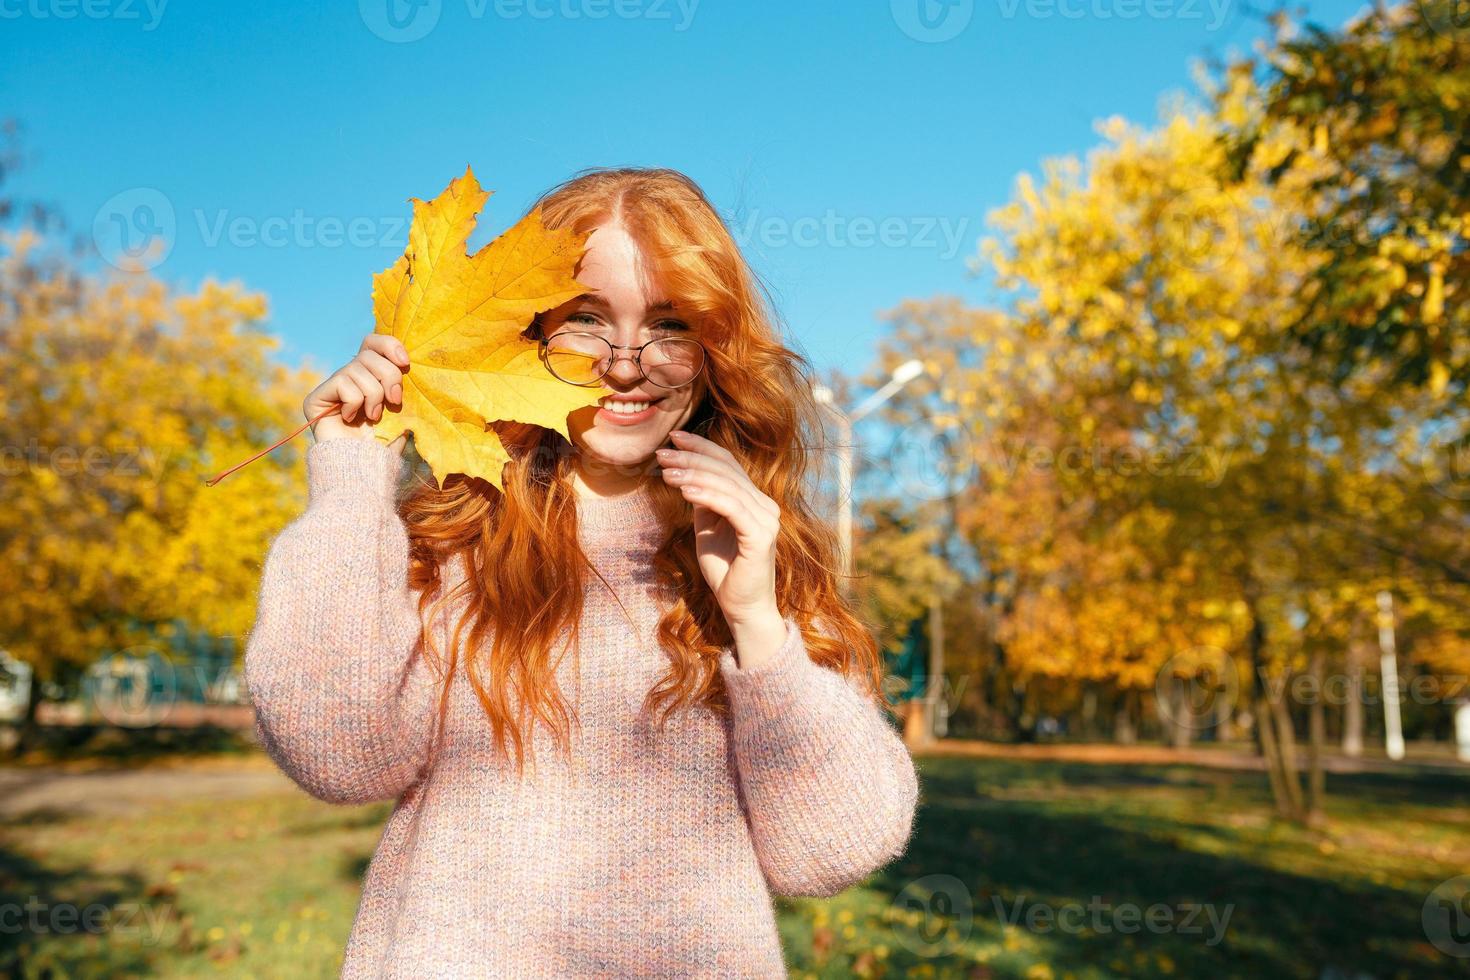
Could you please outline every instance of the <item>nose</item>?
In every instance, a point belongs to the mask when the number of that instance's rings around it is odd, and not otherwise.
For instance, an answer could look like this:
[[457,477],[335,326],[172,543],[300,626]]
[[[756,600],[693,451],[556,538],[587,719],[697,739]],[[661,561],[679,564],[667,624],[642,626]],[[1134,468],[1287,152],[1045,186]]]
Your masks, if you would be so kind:
[[604,379],[604,383],[621,388],[629,388],[636,387],[642,380],[641,370],[635,360],[636,356],[636,351],[614,350],[612,360]]

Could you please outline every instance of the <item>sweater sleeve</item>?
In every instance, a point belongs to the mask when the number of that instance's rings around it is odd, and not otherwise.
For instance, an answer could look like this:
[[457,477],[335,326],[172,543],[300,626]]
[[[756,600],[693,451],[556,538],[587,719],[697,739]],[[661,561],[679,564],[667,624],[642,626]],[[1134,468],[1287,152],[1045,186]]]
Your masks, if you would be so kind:
[[422,653],[417,603],[407,583],[409,548],[407,530],[393,503],[405,461],[379,440],[334,439],[315,444],[307,453],[309,500],[307,510],[278,534],[264,562],[256,624],[246,645],[244,676],[256,713],[255,733],[270,756],[292,780],[316,798],[335,803],[361,803],[398,797],[416,781],[426,765],[432,734],[437,678]]
[[738,668],[733,650],[726,649],[719,660],[730,703],[733,751],[747,806],[756,854],[772,891],[777,895],[830,897],[856,884],[905,851],[912,828],[918,793],[917,773],[907,749],[876,700],[850,679],[810,660],[799,626],[787,616],[787,638],[771,660],[750,669]]

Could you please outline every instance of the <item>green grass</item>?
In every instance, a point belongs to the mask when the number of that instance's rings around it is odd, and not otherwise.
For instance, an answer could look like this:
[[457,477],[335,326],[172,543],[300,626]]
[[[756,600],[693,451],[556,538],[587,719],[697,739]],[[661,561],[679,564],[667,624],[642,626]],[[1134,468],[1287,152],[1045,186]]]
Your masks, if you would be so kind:
[[[1329,822],[1320,832],[1285,826],[1272,819],[1261,776],[1208,769],[932,758],[921,760],[924,800],[909,854],[866,884],[830,901],[782,900],[780,926],[794,976],[1097,977],[1289,977],[1401,978],[1470,976],[1470,961],[1441,954],[1427,939],[1419,918],[1426,896],[1441,881],[1470,870],[1470,779],[1445,775],[1333,777]],[[0,902],[36,897],[49,909],[61,903],[147,909],[154,918],[95,935],[0,929],[0,977],[187,976],[334,977],[364,871],[388,807],[334,808],[298,795],[171,805],[134,818],[42,815],[0,829]],[[1181,916],[1194,904],[1231,916],[1219,943],[1202,916],[1199,933],[1162,928],[1123,934],[1110,928],[1111,914],[1126,905],[1166,908]],[[1025,913],[1078,907],[1089,929],[1027,928]],[[1001,914],[1019,908],[1023,919],[1011,926]]]

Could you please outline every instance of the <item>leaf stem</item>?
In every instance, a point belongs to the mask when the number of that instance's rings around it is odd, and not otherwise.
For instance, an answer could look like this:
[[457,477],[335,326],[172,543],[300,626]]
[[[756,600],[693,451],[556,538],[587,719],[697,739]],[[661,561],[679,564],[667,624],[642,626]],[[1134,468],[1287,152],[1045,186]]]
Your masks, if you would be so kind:
[[340,411],[342,405],[338,404],[331,407],[324,411],[272,445],[204,482],[207,487],[212,487],[230,475],[295,438],[308,428],[327,416]]

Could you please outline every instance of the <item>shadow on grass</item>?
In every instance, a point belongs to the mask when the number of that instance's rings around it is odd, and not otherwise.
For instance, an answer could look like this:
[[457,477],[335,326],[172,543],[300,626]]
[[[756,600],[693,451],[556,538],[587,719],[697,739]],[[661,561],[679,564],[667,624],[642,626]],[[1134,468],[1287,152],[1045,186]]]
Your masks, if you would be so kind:
[[0,909],[4,914],[0,937],[0,976],[17,978],[104,977],[154,974],[165,950],[160,929],[174,922],[174,910],[165,897],[149,896],[141,880],[132,874],[100,875],[85,867],[51,867],[0,843]]
[[6,764],[23,766],[46,765],[81,762],[124,768],[147,765],[166,758],[189,757],[211,757],[252,754],[258,750],[249,734],[235,729],[212,726],[129,728],[105,725],[79,725],[75,726],[45,726],[39,729],[27,751],[20,757],[5,760]]
[[[962,895],[920,900],[921,911],[966,935],[1001,941],[1007,924],[1023,933],[1055,976],[1205,977],[1421,977],[1470,975],[1470,962],[1444,957],[1427,942],[1420,918],[1426,893],[1405,882],[1378,883],[1348,865],[1340,876],[1325,873],[1313,834],[1272,824],[1262,776],[1168,767],[1133,767],[935,758],[921,761],[924,798],[909,851],[869,884],[886,895],[927,895],[926,875],[953,875],[963,883]],[[1470,792],[1465,779],[1419,776],[1408,780],[1376,775],[1338,777],[1337,787],[1357,809],[1388,803],[1445,808],[1466,805]],[[893,957],[893,966],[931,965],[950,976],[944,955],[914,956],[913,943]],[[1207,811],[1224,799],[1231,814],[1247,813],[1243,826],[1209,820]],[[1010,977],[1002,958],[974,975]],[[1150,786],[1185,790],[1162,804]],[[1145,917],[1150,907],[1160,908],[1152,926]],[[1293,854],[1309,857],[1293,870]]]

